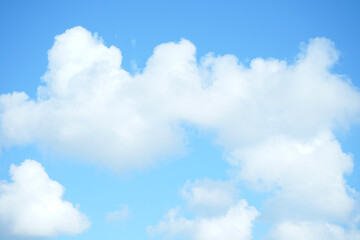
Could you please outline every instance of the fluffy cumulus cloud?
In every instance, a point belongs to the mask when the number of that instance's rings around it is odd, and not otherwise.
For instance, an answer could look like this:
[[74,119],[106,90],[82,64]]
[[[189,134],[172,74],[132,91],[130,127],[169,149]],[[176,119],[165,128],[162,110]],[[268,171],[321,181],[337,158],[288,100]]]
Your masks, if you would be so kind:
[[[113,46],[107,48],[97,36],[80,27],[75,27],[56,37],[55,42],[48,55],[49,60],[48,69],[43,78],[43,83],[38,89],[38,99],[30,99],[23,91],[0,95],[0,148],[17,144],[35,143],[68,154],[120,170],[139,167],[150,164],[164,156],[183,151],[187,131],[182,127],[187,124],[216,133],[216,140],[228,152],[228,162],[238,170],[238,180],[244,181],[248,188],[270,192],[273,196],[265,201],[262,215],[276,220],[278,224],[285,222],[299,223],[299,229],[306,228],[299,221],[308,222],[319,221],[325,224],[345,224],[352,221],[357,203],[354,190],[348,186],[344,176],[352,172],[353,159],[343,151],[333,132],[338,129],[347,127],[360,119],[360,93],[345,76],[334,74],[331,69],[338,59],[338,53],[331,41],[325,38],[315,38],[305,44],[295,60],[291,63],[282,60],[257,58],[244,65],[233,55],[217,56],[210,53],[197,60],[195,46],[187,40],[162,44],[155,48],[144,69],[135,74],[130,74],[121,67],[122,58],[120,50]],[[196,240],[204,238],[201,226],[221,221],[221,227],[226,220],[239,217],[240,221],[250,223],[256,214],[244,202],[232,203],[230,208],[225,208],[232,196],[211,190],[206,202],[202,201],[208,188],[197,187],[195,182],[190,188],[185,187],[183,193],[190,209],[213,205],[214,213],[229,210],[219,217],[209,219],[198,210],[201,217],[188,220],[173,214],[158,229],[187,229]]]
[[252,60],[249,67],[244,66],[232,55],[221,56],[205,55],[198,63],[195,56],[195,46],[185,39],[177,43],[168,43],[157,46],[142,72],[133,76],[121,68],[122,57],[120,50],[113,46],[107,48],[99,38],[81,27],[75,27],[56,37],[55,42],[48,54],[48,69],[38,90],[38,100],[30,99],[23,91],[0,95],[0,147],[34,142],[49,147],[59,152],[66,153],[121,169],[138,167],[151,163],[154,159],[167,154],[183,151],[185,134],[181,127],[185,123],[192,124],[204,129],[212,129],[218,133],[218,141],[230,149],[239,147],[250,142],[255,142],[275,134],[288,134],[303,138],[311,136],[324,128],[330,128],[349,124],[357,115],[360,105],[359,94],[344,77],[333,74],[328,70],[337,60],[337,54],[332,42],[323,38],[313,39],[293,64],[289,64],[281,60],[259,58]]
[[239,176],[241,180],[245,181],[252,187],[263,190],[268,191],[276,189],[276,196],[267,201],[268,208],[272,213],[282,217],[292,215],[296,217],[321,218],[345,221],[351,217],[355,206],[355,201],[348,186],[344,178],[344,174],[352,172],[353,163],[350,156],[342,152],[340,145],[331,133],[323,133],[308,141],[303,141],[286,137],[273,137],[263,143],[234,152],[233,156],[230,161],[235,165],[239,166]]
[[12,165],[10,171],[12,182],[9,183],[4,181],[0,181],[0,234],[1,238],[24,237],[52,237],[61,234],[78,234],[89,228],[90,223],[86,216],[83,214],[69,202],[63,200],[62,196],[64,192],[64,188],[58,182],[51,180],[40,163],[32,160],[26,160],[19,166]]
[[38,88],[38,100],[31,100],[24,92],[0,95],[1,122],[0,145],[24,144],[30,142],[35,142],[52,148],[62,153],[72,154],[78,157],[103,163],[119,169],[142,166],[152,159],[168,152],[180,150],[181,146],[181,133],[172,126],[168,118],[157,112],[154,103],[148,101],[148,94],[138,87],[139,83],[129,76],[120,66],[122,57],[119,49],[113,47],[107,48],[97,37],[80,27],[75,27],[56,37],[54,45],[49,52],[49,61],[48,70],[43,78],[45,85]]
[[201,210],[199,214],[195,214],[195,218],[189,219],[181,215],[181,208],[179,207],[170,210],[156,226],[148,227],[148,231],[150,235],[164,234],[167,238],[181,237],[182,239],[201,240],[214,240],[218,239],[231,240],[246,240],[251,239],[252,233],[253,221],[259,214],[257,210],[253,207],[248,205],[247,201],[243,199],[237,200],[233,193],[234,189],[230,182],[212,181],[208,180],[199,180],[194,183],[187,183],[183,188],[182,193],[185,199],[195,213],[197,213],[196,208]]

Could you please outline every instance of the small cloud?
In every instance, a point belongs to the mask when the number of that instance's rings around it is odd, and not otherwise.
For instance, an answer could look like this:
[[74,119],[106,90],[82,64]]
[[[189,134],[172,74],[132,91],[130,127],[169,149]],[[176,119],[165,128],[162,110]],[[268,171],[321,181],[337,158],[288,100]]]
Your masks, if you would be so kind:
[[222,181],[218,180],[216,181],[209,179],[199,179],[193,182],[187,182],[183,187],[180,192],[182,196],[186,201],[189,208],[195,211],[199,214],[204,215],[215,215],[226,212],[228,208],[236,202],[236,195],[237,191],[235,187],[232,182],[228,181]]
[[36,161],[27,159],[19,166],[11,165],[10,170],[10,174],[12,182],[0,181],[0,239],[8,237],[22,238],[41,237],[55,237],[62,234],[77,234],[81,233],[90,227],[90,221],[84,214],[79,211],[79,205],[73,206],[73,204],[62,199],[65,189],[61,184],[51,179],[50,178],[40,163]]
[[130,44],[131,42],[132,47],[135,48],[136,46],[136,40],[135,39],[131,39]]
[[135,60],[131,60],[130,63],[131,69],[133,73],[139,73],[140,70],[138,66],[136,61]]
[[120,210],[118,210],[108,213],[106,217],[106,221],[107,223],[116,222],[121,222],[129,218],[130,214],[129,206],[128,205],[125,205],[121,206]]
[[220,239],[233,240],[250,240],[252,236],[253,221],[260,215],[255,207],[249,205],[245,199],[235,200],[236,190],[232,182],[228,181],[224,181],[207,179],[199,179],[193,182],[187,182],[181,190],[181,194],[187,202],[187,204],[193,212],[195,217],[190,219],[181,214],[181,207],[170,209],[158,223],[157,225],[147,227],[148,236],[162,235],[168,238],[177,237],[181,237],[186,239],[199,240],[216,240]]
[[179,214],[179,208],[171,209],[156,226],[148,226],[147,229],[149,236],[162,235],[166,238],[180,237],[188,239],[199,240],[216,240],[220,239],[233,240],[250,240],[252,236],[253,221],[260,213],[253,207],[248,205],[246,200],[242,199],[236,204],[230,207],[226,213],[222,215],[214,217],[197,217],[193,219],[187,219]]

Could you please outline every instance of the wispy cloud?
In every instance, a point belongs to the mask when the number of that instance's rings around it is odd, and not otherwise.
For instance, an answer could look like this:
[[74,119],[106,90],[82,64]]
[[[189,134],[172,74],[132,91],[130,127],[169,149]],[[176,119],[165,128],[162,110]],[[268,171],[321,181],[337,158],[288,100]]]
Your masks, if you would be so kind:
[[125,206],[120,206],[122,207],[118,210],[113,211],[108,213],[106,216],[106,222],[109,223],[116,222],[120,222],[124,221],[129,218],[130,214],[130,209],[128,205],[123,205]]

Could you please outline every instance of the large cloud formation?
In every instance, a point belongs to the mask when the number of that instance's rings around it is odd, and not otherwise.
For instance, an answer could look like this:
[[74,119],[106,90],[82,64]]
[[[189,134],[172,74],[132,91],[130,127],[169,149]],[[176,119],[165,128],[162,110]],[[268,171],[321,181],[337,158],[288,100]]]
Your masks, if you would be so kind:
[[50,179],[41,164],[33,160],[26,160],[19,166],[12,165],[10,171],[12,182],[8,183],[4,181],[0,181],[0,235],[2,238],[21,237],[52,237],[61,234],[78,234],[89,228],[90,223],[86,216],[83,214],[69,202],[62,200],[62,196],[64,192],[64,187],[57,182]]
[[[271,198],[265,200],[262,216],[272,219],[277,228],[274,235],[290,231],[307,231],[309,222],[320,222],[318,229],[338,229],[339,224],[357,224],[356,208],[358,204],[357,193],[346,184],[345,175],[352,173],[353,161],[350,155],[343,152],[334,134],[334,130],[347,127],[360,119],[360,93],[345,76],[334,74],[331,70],[339,55],[331,41],[325,38],[315,38],[308,42],[293,62],[271,59],[255,58],[247,65],[241,64],[234,55],[217,56],[210,53],[197,60],[195,46],[187,40],[158,45],[141,73],[131,74],[121,68],[122,57],[120,50],[113,46],[107,48],[100,39],[81,27],[75,27],[56,37],[55,42],[49,53],[49,64],[36,100],[30,99],[23,91],[0,95],[0,148],[17,144],[36,143],[54,150],[121,170],[136,168],[150,164],[164,156],[182,151],[186,141],[185,125],[189,124],[203,130],[216,132],[216,142],[221,144],[227,152],[228,160],[231,166],[238,170],[237,179],[246,183],[248,188],[273,193]],[[192,227],[201,223],[192,221]]]
[[81,27],[75,27],[56,37],[55,42],[48,54],[49,61],[48,70],[43,77],[44,84],[38,88],[38,100],[31,100],[23,91],[0,95],[0,146],[6,146],[33,142],[50,147],[58,151],[71,154],[122,169],[142,166],[165,154],[181,151],[185,137],[181,124],[193,124],[201,128],[216,130],[221,143],[231,149],[274,135],[284,134],[299,137],[311,137],[323,129],[349,124],[357,113],[360,107],[359,94],[344,77],[329,73],[329,68],[337,61],[337,55],[332,42],[323,38],[313,39],[292,65],[272,58],[265,60],[260,58],[252,60],[249,67],[244,66],[232,55],[221,56],[207,55],[197,62],[195,56],[195,46],[187,40],[182,40],[178,43],[168,43],[157,46],[141,74],[132,75],[121,68],[122,57],[119,49],[113,46],[108,48],[97,37]]

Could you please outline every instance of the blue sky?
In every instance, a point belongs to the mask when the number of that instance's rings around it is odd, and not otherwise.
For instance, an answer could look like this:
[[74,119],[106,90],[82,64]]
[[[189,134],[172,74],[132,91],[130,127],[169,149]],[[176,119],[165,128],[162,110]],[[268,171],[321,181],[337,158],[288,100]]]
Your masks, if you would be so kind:
[[360,52],[360,4],[355,1],[104,1],[1,1],[0,6],[1,42],[0,67],[0,149],[0,239],[209,239],[297,239],[359,239],[360,127],[360,72],[358,67]]

